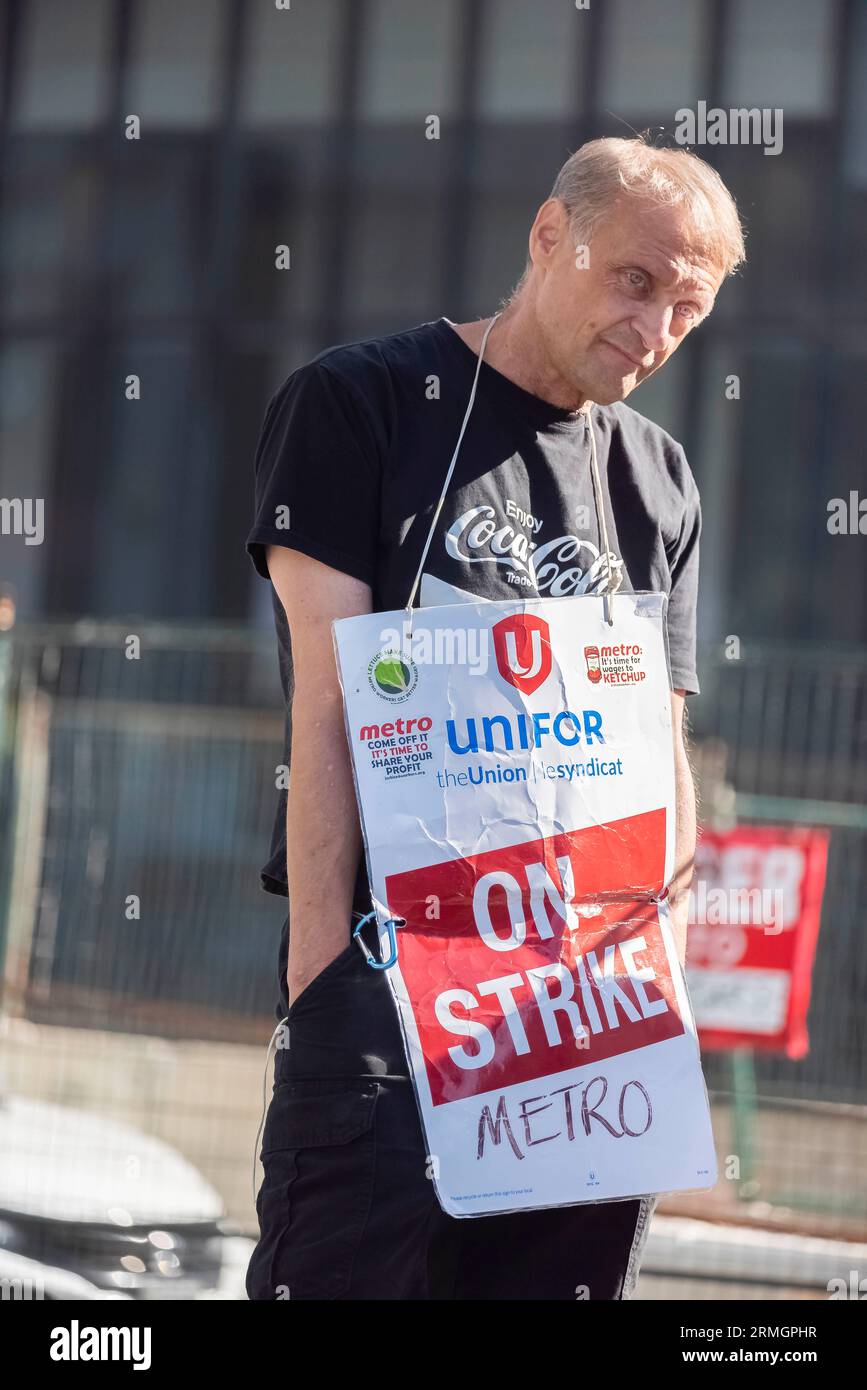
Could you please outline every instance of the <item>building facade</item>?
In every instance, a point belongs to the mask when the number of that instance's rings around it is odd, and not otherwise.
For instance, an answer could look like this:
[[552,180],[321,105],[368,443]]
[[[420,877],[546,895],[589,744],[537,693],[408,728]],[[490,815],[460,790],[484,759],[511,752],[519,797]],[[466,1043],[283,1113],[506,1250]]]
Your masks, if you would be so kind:
[[565,156],[587,138],[656,126],[672,140],[680,109],[756,107],[782,111],[784,139],[778,154],[753,145],[697,147],[733,188],[747,225],[749,264],[720,294],[717,310],[677,358],[630,400],[684,443],[704,496],[702,636],[858,642],[867,634],[864,537],[828,533],[828,502],[867,488],[859,410],[867,347],[867,6],[854,0],[404,0],[4,0],[0,161],[0,497],[44,497],[46,538],[41,547],[0,536],[0,581],[14,588],[21,618],[86,614],[270,622],[267,594],[244,556],[255,442],[268,397],[291,370],[324,347],[447,315],[455,321],[491,313],[522,271],[528,226]]

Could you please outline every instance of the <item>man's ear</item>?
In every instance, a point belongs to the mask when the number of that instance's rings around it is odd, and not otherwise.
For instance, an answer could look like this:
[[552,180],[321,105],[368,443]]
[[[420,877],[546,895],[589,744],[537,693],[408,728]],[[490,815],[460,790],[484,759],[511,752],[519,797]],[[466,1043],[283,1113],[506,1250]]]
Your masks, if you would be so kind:
[[565,206],[560,199],[552,198],[542,204],[537,213],[529,234],[529,250],[530,258],[534,265],[544,269],[549,265],[561,243],[568,220]]

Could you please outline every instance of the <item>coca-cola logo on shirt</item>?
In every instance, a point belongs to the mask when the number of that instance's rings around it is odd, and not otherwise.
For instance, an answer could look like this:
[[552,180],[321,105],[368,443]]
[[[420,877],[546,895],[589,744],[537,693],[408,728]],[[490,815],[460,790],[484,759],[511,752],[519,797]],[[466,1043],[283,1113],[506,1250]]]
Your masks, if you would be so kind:
[[[497,525],[495,508],[487,503],[470,508],[459,516],[445,535],[445,551],[454,559],[467,564],[495,564],[507,568],[506,582],[535,589],[552,597],[604,592],[607,586],[608,566],[606,558],[591,541],[567,533],[540,545],[506,522]],[[612,573],[622,569],[623,561],[612,552],[609,557]]]

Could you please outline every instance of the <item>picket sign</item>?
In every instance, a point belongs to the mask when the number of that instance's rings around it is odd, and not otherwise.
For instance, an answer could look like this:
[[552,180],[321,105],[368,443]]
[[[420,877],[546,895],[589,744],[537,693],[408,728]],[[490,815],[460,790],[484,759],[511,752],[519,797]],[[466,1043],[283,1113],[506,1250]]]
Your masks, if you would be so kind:
[[702,1047],[706,1050],[732,1050],[747,1046],[800,1059],[810,1051],[807,1024],[813,965],[819,930],[830,836],[824,829],[801,826],[737,826],[728,830],[704,830],[696,854],[696,880],[692,891],[687,960],[687,977]]
[[387,972],[400,1018],[438,1198],[446,1213],[461,1217],[709,1187],[717,1180],[713,1139],[695,1028],[663,896],[674,860],[674,762],[664,618],[664,594],[618,595],[615,626],[606,624],[602,597],[471,603],[345,619],[333,626],[369,874],[384,951],[387,919],[399,918],[397,964]]

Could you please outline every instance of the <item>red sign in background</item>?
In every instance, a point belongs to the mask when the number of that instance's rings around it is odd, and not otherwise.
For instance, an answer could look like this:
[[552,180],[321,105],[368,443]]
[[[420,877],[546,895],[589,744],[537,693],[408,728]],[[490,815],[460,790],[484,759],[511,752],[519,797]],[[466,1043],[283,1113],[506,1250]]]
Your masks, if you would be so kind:
[[[434,1104],[541,1078],[661,1041],[683,1032],[655,904],[647,899],[660,891],[664,874],[665,810],[661,810],[394,875],[386,883],[389,908],[408,920],[399,935],[401,969],[412,1003]],[[450,1029],[437,1016],[437,1002],[446,991],[467,991],[449,1002],[446,1022],[468,1020],[488,1031],[491,1056],[481,1067],[463,1067],[454,1060],[454,1048],[465,1057],[479,1056],[483,1043]],[[569,928],[552,895],[540,894],[537,867],[543,865],[553,886],[563,889],[562,863],[567,857],[573,878],[573,901],[594,906],[592,914],[580,913]],[[505,950],[488,945],[474,915],[473,897],[480,879],[492,884],[485,896],[488,936],[515,943]],[[553,965],[564,967],[559,974],[533,983],[527,972]],[[541,989],[555,1004],[561,993],[569,1008],[542,1008],[536,996]],[[510,982],[500,995],[489,986],[506,978]]]
[[[695,1014],[702,1048],[721,1050],[747,1046],[783,1053],[794,1060],[805,1055],[810,1047],[806,1023],[826,872],[829,837],[828,831],[797,827],[739,827],[723,832],[703,831],[698,848],[693,889],[696,921],[687,930],[687,976],[696,970],[735,972],[739,970],[783,972],[790,978],[785,1024],[773,1033],[742,1027],[703,1026],[699,1006]],[[739,905],[747,906],[749,895],[760,920],[745,920]]]

